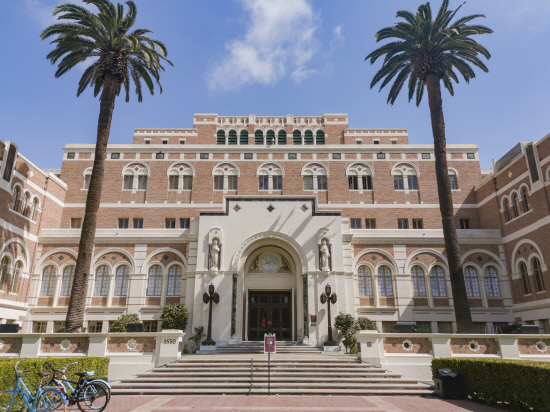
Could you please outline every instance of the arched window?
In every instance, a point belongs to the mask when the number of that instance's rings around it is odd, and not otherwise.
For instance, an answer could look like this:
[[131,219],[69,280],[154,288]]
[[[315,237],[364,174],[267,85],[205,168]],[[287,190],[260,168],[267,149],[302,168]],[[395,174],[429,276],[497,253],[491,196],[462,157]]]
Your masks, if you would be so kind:
[[324,164],[318,163],[309,163],[302,168],[301,174],[303,177],[304,190],[322,191],[327,190],[327,184],[328,170]]
[[33,201],[32,207],[31,216],[30,215],[31,220],[35,220],[36,212],[38,208],[39,204],[39,200],[36,196]]
[[287,136],[286,131],[282,130],[281,129],[278,133],[278,144],[281,145],[286,145],[287,143]]
[[348,186],[349,190],[359,190],[360,194],[364,190],[373,190],[372,179],[372,169],[368,164],[364,163],[355,163],[347,167],[346,174],[348,178]]
[[149,172],[149,168],[146,164],[139,162],[135,162],[127,165],[123,169],[122,173],[124,180],[123,189],[136,191],[137,190],[147,190],[147,183]]
[[235,164],[228,162],[220,163],[215,166],[212,173],[214,178],[214,190],[223,190],[224,192],[228,190],[238,190],[238,177],[240,173],[239,170]]
[[24,196],[23,205],[22,204],[21,214],[25,216],[26,217],[30,217],[31,201],[31,194],[28,192],[26,192]]
[[451,168],[448,172],[449,180],[451,188],[451,190],[458,190],[458,186],[457,175],[456,171],[452,169]]
[[394,190],[418,190],[418,172],[416,168],[412,164],[408,163],[399,163],[392,167],[391,175],[393,176],[394,184]]
[[379,294],[381,296],[389,296],[389,297],[393,296],[392,278],[390,269],[386,266],[380,266],[378,270],[378,274]]
[[170,268],[168,276],[168,281],[167,296],[181,296],[182,274],[182,267],[175,265]]
[[433,297],[447,297],[444,272],[442,268],[438,266],[434,266],[430,271],[430,275],[432,294]]
[[425,281],[424,272],[422,268],[418,266],[413,266],[411,270],[412,279],[413,285],[413,297],[426,297],[426,288]]
[[169,190],[178,190],[178,192],[185,190],[192,190],[193,184],[194,168],[189,164],[185,162],[178,162],[171,165],[167,172],[169,179]]
[[524,290],[524,294],[526,295],[531,293],[531,288],[529,279],[528,275],[527,266],[524,262],[520,262],[520,265],[519,263],[521,277]]
[[234,130],[230,130],[228,136],[228,144],[231,145],[237,145],[237,132]]
[[359,295],[364,296],[373,296],[372,279],[371,269],[367,266],[363,265],[358,268],[358,271]]
[[535,284],[537,289],[537,293],[545,290],[545,286],[540,262],[538,258],[535,258],[532,260],[533,272],[535,280]]
[[480,297],[479,285],[478,280],[478,275],[476,269],[470,266],[469,266],[464,269],[464,273],[467,295],[469,297]]
[[19,261],[15,264],[14,273],[11,282],[9,291],[11,292],[9,293],[17,293],[17,290],[23,266],[23,262]]
[[115,279],[115,287],[114,296],[126,296],[128,288],[129,270],[129,266],[123,265],[118,267],[116,272]]
[[316,144],[319,145],[324,145],[325,143],[325,134],[322,130],[318,130],[316,134]]
[[239,143],[242,145],[248,145],[248,131],[244,130],[242,130],[240,134],[240,139]]
[[485,269],[485,276],[484,280],[486,295],[491,298],[500,297],[500,292],[497,272],[495,268],[490,266]]
[[17,147],[12,143],[11,143],[8,150],[7,157],[4,170],[3,179],[8,182],[12,181],[11,180],[13,170],[13,166],[14,166],[17,154]]
[[147,291],[146,296],[161,296],[162,286],[162,270],[160,265],[154,265],[149,269],[148,282]]
[[219,130],[217,133],[217,144],[220,145],[225,145],[225,133],[223,130]]
[[266,134],[266,143],[267,145],[271,145],[275,144],[275,134],[273,130],[268,130]]
[[306,130],[304,134],[304,143],[307,145],[312,145],[314,144],[314,140],[312,131],[308,130]]
[[257,171],[257,175],[259,180],[259,190],[280,191],[282,190],[282,181],[284,174],[282,167],[277,163],[264,163],[259,167]]
[[4,290],[4,285],[7,279],[8,273],[9,275],[10,263],[10,259],[8,256],[4,256],[1,263],[0,270],[0,290]]
[[503,207],[504,211],[505,221],[507,222],[511,220],[511,215],[510,211],[509,202],[507,198],[506,198],[503,203]]
[[521,191],[521,195],[523,204],[523,209],[524,213],[530,210],[529,196],[526,187],[523,187]]
[[97,269],[96,273],[94,293],[95,296],[108,296],[109,280],[109,275],[110,271],[108,265],[102,265]]
[[14,190],[13,200],[12,205],[12,210],[17,211],[19,210],[21,198],[21,190],[20,186],[16,186]]
[[255,145],[263,145],[264,143],[264,138],[263,133],[261,130],[257,130],[256,132],[255,130]]
[[88,168],[83,172],[84,180],[84,189],[88,191],[89,187],[91,179],[92,172],[92,168]]
[[519,216],[518,202],[518,198],[517,194],[514,193],[511,198],[511,203],[512,207],[513,217],[515,218]]
[[74,274],[75,266],[73,265],[69,266],[68,266],[64,269],[62,277],[61,296],[70,296],[72,289],[74,277]]
[[55,268],[52,264],[44,269],[42,283],[40,296],[53,296],[55,288],[55,284],[56,280],[55,277]]
[[294,130],[293,133],[293,144],[296,145],[301,145],[302,143],[302,139],[301,132],[298,130]]

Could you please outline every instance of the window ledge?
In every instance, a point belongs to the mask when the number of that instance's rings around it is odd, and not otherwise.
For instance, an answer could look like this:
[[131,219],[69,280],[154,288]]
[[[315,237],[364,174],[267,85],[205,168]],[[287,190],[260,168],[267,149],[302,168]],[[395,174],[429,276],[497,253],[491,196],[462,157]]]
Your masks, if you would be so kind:
[[32,220],[31,218],[27,217],[20,213],[10,208],[9,210],[13,213],[31,222],[32,223],[36,224],[36,221]]
[[532,212],[533,210],[533,208],[532,207],[529,211],[522,213],[510,220],[506,222],[505,221],[505,226],[506,225],[526,215]]

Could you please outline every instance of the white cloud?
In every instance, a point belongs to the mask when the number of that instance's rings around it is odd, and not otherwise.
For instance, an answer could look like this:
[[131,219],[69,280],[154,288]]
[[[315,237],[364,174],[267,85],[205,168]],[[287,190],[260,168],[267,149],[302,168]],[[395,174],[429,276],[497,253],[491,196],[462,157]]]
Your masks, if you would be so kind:
[[226,44],[227,53],[208,75],[208,82],[211,90],[229,90],[238,88],[245,84],[273,84],[289,73],[294,81],[299,82],[316,72],[307,66],[319,48],[315,34],[319,20],[308,0],[240,0],[249,17],[247,30],[243,38],[230,41]]

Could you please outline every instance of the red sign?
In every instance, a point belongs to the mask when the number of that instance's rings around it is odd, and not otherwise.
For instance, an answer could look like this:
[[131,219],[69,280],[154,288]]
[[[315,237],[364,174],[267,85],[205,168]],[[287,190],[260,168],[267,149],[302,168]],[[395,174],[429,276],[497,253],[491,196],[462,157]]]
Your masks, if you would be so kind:
[[273,333],[272,335],[264,334],[264,354],[267,354],[268,352],[272,353],[276,353],[276,337]]
[[262,318],[261,325],[261,327],[266,327],[266,318]]

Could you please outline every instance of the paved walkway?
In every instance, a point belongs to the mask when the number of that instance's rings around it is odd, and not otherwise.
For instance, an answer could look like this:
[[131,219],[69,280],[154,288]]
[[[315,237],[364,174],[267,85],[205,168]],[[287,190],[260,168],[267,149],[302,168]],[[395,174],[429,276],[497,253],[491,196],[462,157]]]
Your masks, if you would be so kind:
[[498,409],[468,401],[447,401],[436,398],[429,398],[409,396],[382,397],[376,396],[273,396],[269,397],[265,396],[121,396],[113,396],[105,412],[174,412],[178,411],[209,412],[217,411],[230,412],[252,411],[271,412],[347,411],[376,412],[449,412],[474,411],[479,412],[496,412]]

